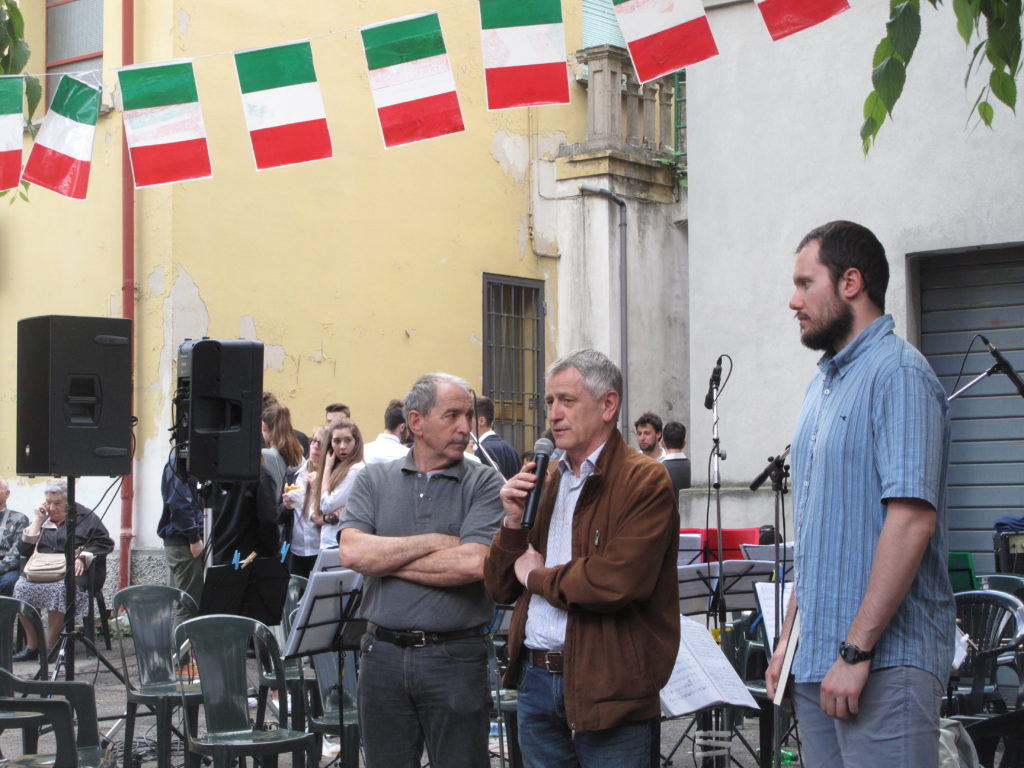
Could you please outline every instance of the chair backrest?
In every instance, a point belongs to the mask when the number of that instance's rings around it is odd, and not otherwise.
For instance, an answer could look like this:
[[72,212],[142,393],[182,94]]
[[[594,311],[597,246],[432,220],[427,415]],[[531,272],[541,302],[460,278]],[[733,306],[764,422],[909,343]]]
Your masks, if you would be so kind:
[[948,573],[953,592],[963,592],[977,589],[977,584],[973,561],[973,555],[969,552],[959,552],[949,551],[948,556]]
[[957,620],[961,628],[969,637],[973,646],[969,644],[966,657],[960,668],[961,675],[972,679],[971,692],[968,698],[968,714],[981,711],[984,695],[983,688],[985,684],[997,683],[996,674],[998,655],[1024,646],[1024,604],[1014,596],[1001,592],[982,590],[959,592],[955,595]]
[[[0,669],[12,671],[13,667],[12,659],[15,633],[17,629],[19,617],[25,619],[33,629],[37,639],[41,644],[44,633],[40,616],[36,609],[28,603],[11,597],[0,596]],[[44,679],[48,676],[47,667],[47,658],[45,653],[39,653],[40,678]],[[7,696],[11,695],[0,678],[0,695]]]
[[296,575],[290,575],[287,588],[282,614],[282,619],[281,623],[285,636],[290,632],[293,615],[298,608],[302,597],[306,589],[308,583],[308,579],[304,577]]
[[94,689],[91,683],[84,681],[74,681],[24,680],[16,677],[6,670],[0,670],[0,682],[16,694],[39,697],[61,696],[69,702],[74,711],[77,725],[76,743],[78,748],[96,747],[100,745],[97,710]]
[[976,577],[978,589],[998,591],[1013,595],[1024,602],[1024,576],[1015,574],[992,574],[990,575],[980,575]]
[[[198,609],[193,599],[186,593],[173,587],[161,585],[139,585],[123,589],[114,594],[113,609],[116,616],[122,607],[128,615],[140,682],[144,684],[168,683],[176,681],[174,666],[175,648],[173,638],[175,615],[180,607],[196,616]],[[123,635],[120,639],[122,662],[126,680],[130,680]]]
[[258,656],[264,651],[271,662],[273,671],[273,687],[279,691],[278,702],[280,722],[285,723],[288,717],[285,681],[279,645],[266,625],[247,617],[215,614],[191,619],[179,625],[174,634],[175,647],[181,647],[185,640],[189,640],[198,667],[208,734],[251,731],[248,709],[248,681],[246,661],[246,650],[251,638]]

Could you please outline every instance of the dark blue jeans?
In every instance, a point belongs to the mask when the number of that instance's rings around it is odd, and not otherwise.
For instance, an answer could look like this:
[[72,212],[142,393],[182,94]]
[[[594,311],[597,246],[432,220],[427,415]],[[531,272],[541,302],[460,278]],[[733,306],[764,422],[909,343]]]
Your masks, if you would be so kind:
[[571,731],[564,715],[563,675],[550,673],[526,661],[520,680],[518,694],[518,733],[524,768],[650,768],[654,730],[659,724],[657,719],[623,723],[615,727],[599,731]]
[[359,720],[367,768],[419,768],[425,744],[431,765],[440,768],[489,768],[488,744],[490,695],[488,689],[486,640],[483,636],[430,645],[420,648],[403,648],[368,635],[363,635],[358,694]]

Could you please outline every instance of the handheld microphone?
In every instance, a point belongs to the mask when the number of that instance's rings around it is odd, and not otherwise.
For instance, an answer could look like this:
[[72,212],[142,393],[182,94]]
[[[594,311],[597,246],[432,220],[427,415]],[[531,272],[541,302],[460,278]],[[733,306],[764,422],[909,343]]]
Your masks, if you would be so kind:
[[704,402],[704,407],[709,410],[712,410],[714,399],[714,390],[721,384],[722,362],[723,356],[719,356],[717,360],[709,381],[709,387]]
[[552,441],[546,438],[539,438],[533,448],[536,456],[536,467],[533,472],[538,476],[535,486],[529,491],[525,502],[521,525],[523,529],[531,529],[534,524],[544,483],[547,473],[550,458],[554,448]]
[[1013,367],[998,349],[991,344],[985,336],[979,334],[979,337],[986,346],[993,357],[997,361],[1000,371],[1008,376],[1020,395],[1024,398],[1024,381],[1015,371]]

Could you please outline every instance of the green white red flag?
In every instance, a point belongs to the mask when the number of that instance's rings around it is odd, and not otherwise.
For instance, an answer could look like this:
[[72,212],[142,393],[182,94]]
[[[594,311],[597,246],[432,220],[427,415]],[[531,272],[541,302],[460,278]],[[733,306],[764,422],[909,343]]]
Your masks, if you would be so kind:
[[21,77],[0,78],[0,191],[11,189],[18,186],[21,175],[22,149],[23,145],[24,121],[22,104],[23,94],[23,81]]
[[206,178],[212,175],[206,132],[198,96],[192,61],[178,61],[170,63],[123,68],[118,73],[124,110],[123,115],[125,134],[130,156],[135,186],[142,187]]
[[614,10],[633,62],[639,81],[644,82],[656,79],[716,55],[718,51],[701,0],[613,0]]
[[386,148],[462,131],[464,127],[453,75],[443,39],[438,14],[434,12],[395,20],[362,28],[361,33],[369,71],[370,84]]
[[847,0],[755,0],[773,40],[777,40],[822,22],[850,8]]
[[321,92],[314,67],[310,42],[304,41],[294,43],[236,53],[235,61],[247,124],[257,169],[265,169],[313,161],[332,157],[332,146]]
[[94,138],[100,103],[100,89],[65,74],[59,82],[55,94],[35,140],[21,179],[71,198],[84,200],[87,192]]
[[561,0],[480,0],[482,32],[481,38],[488,108],[492,110],[544,104],[570,103],[568,72],[561,5]]

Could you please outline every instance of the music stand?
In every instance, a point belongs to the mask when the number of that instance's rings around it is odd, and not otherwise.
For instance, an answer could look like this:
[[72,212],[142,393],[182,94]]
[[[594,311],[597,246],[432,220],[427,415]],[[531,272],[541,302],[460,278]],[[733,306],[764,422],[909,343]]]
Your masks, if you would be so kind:
[[[745,560],[774,561],[777,548],[775,544],[740,544]],[[787,542],[781,548],[781,553],[778,564],[783,572],[783,582],[792,582],[794,575],[794,546],[792,542]]]
[[287,569],[278,557],[254,558],[249,564],[242,563],[237,567],[230,564],[212,566],[207,569],[199,607],[199,615],[224,614],[243,616],[257,620],[269,626],[280,624],[288,587],[289,577]]

